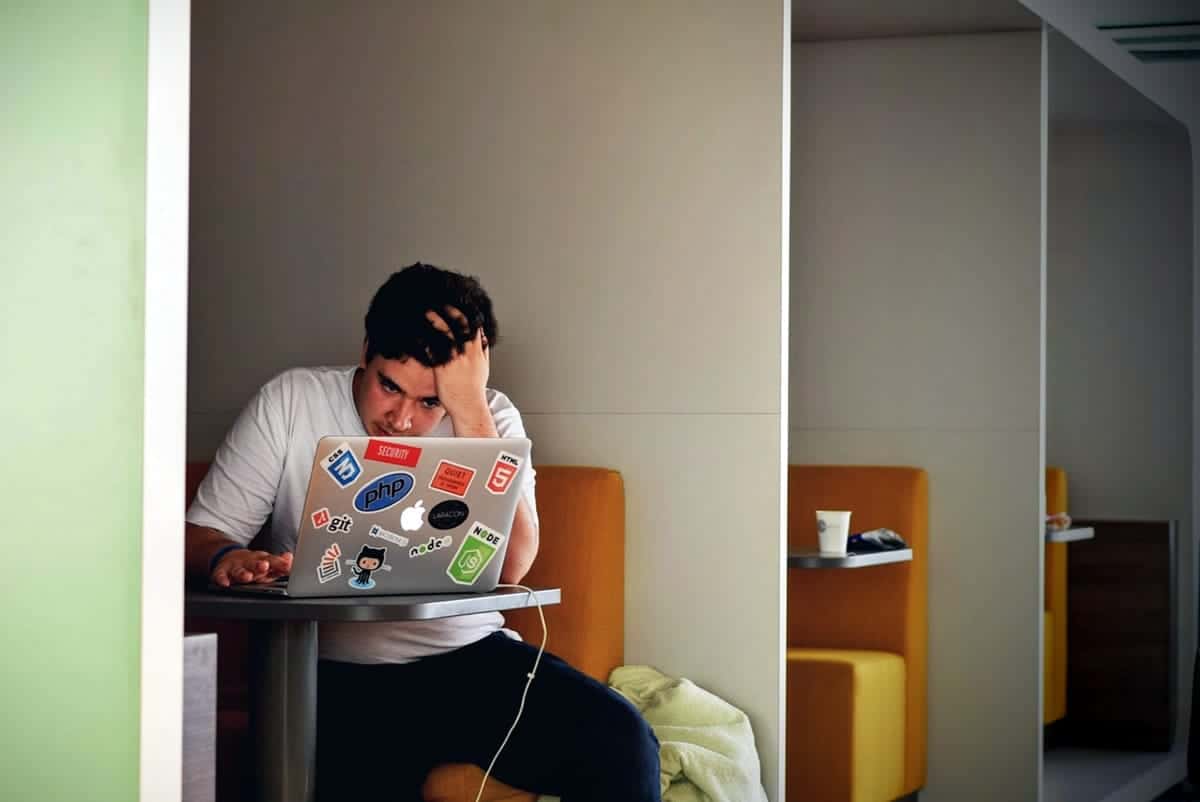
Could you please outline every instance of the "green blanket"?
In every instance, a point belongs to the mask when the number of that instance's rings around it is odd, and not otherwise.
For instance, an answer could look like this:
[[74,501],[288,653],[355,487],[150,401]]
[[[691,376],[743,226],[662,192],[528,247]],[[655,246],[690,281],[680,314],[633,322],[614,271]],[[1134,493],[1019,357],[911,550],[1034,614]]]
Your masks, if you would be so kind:
[[[766,802],[767,798],[761,782],[760,766],[750,722],[742,711],[685,679],[671,678],[647,666],[625,666],[614,670],[609,684],[638,708],[651,726],[660,742],[661,785],[664,802]],[[556,798],[542,796],[538,802],[555,802]]]

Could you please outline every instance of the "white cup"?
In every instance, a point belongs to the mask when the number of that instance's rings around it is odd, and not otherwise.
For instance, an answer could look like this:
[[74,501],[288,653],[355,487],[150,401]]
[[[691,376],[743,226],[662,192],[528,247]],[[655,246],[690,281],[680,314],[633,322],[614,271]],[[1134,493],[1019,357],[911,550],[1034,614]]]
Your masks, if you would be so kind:
[[817,510],[816,514],[819,549],[822,554],[844,556],[847,552],[851,511],[837,511]]

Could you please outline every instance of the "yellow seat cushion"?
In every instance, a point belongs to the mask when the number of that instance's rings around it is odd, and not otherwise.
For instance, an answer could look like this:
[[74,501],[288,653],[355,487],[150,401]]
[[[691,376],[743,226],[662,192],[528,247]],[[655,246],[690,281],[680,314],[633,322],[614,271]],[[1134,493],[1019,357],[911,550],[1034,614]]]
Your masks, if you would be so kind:
[[905,771],[905,709],[906,669],[904,660],[898,655],[882,651],[794,648],[787,650],[787,742],[786,797],[789,802],[890,802],[904,795]]
[[[427,802],[460,802],[464,800],[473,802],[476,798],[483,776],[483,770],[473,765],[465,764],[445,764],[435,768],[427,777],[422,790],[423,799]],[[532,793],[515,789],[490,777],[480,802],[536,802],[537,795]]]

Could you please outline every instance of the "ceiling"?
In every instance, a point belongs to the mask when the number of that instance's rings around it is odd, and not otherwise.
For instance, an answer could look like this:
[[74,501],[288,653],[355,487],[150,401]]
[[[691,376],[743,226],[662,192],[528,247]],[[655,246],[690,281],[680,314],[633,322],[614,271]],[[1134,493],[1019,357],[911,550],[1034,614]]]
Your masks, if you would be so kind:
[[874,0],[793,0],[793,40],[802,41],[1024,30],[1035,30],[1041,28],[1041,19],[1015,0],[904,0],[889,2]]
[[1050,34],[1049,47],[1049,114],[1052,122],[1059,124],[1083,124],[1099,122],[1142,123],[1170,126],[1174,119],[1144,95],[1061,33],[1055,31]]

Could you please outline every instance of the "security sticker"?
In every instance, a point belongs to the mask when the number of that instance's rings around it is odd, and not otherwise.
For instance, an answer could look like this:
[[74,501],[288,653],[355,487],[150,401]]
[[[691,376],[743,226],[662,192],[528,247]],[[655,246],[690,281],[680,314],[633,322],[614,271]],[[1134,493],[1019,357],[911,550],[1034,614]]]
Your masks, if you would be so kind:
[[474,469],[441,459],[430,483],[430,488],[456,496],[461,498],[465,496],[475,475]]
[[351,565],[351,572],[354,576],[348,583],[350,587],[361,590],[368,590],[377,586],[371,574],[380,570],[390,571],[392,567],[385,564],[387,547],[375,547],[367,545],[363,545],[355,560],[346,560],[347,564]]
[[321,464],[323,468],[340,487],[345,488],[351,486],[361,474],[362,468],[347,442],[343,442],[332,452],[323,458]]
[[340,576],[342,571],[340,560],[341,552],[340,546],[336,543],[332,543],[325,551],[318,566],[317,571],[318,580],[322,584]]
[[328,508],[322,508],[312,513],[311,518],[313,527],[317,529],[325,528],[329,523],[331,519],[331,516]]
[[502,495],[506,493],[519,470],[521,463],[521,459],[507,452],[500,451],[486,484],[487,490],[496,495]]
[[327,530],[332,533],[345,532],[349,532],[353,525],[353,518],[346,514],[341,514],[328,521]]
[[453,543],[453,537],[448,536],[436,536],[430,537],[428,541],[413,547],[409,550],[409,559],[423,556],[442,549],[449,548]]
[[447,569],[447,574],[456,584],[469,585],[474,584],[493,558],[504,539],[504,535],[492,530],[478,522],[474,522]]
[[464,502],[454,499],[448,499],[437,504],[429,511],[428,518],[429,525],[438,530],[447,530],[452,529],[462,524],[470,513],[468,505]]
[[364,452],[365,459],[407,467],[416,467],[420,459],[422,449],[418,447],[387,442],[380,440],[370,439]]
[[368,533],[369,536],[382,539],[400,546],[407,546],[409,542],[408,538],[396,533],[387,530],[377,525],[372,525]]

